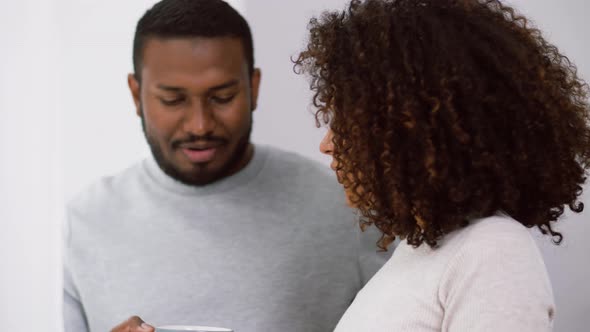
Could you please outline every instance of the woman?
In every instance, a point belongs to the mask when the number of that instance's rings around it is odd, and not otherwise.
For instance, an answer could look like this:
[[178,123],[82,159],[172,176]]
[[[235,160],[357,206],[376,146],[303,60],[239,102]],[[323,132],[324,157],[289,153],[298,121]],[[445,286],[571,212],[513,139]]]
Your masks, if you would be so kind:
[[378,245],[384,249],[396,238],[402,239],[392,258],[362,290],[339,323],[335,331],[551,331],[555,311],[551,287],[541,255],[527,228],[536,228],[559,244],[563,237],[553,226],[567,207],[579,214],[584,206],[578,201],[590,162],[590,142],[588,86],[576,76],[576,68],[525,19],[497,0],[353,0],[346,11],[327,13],[311,21],[309,46],[297,58],[295,67],[310,75],[317,120],[327,123],[330,129],[320,148],[333,157],[332,166],[345,189],[349,204],[361,211],[363,227],[374,225],[384,234]]

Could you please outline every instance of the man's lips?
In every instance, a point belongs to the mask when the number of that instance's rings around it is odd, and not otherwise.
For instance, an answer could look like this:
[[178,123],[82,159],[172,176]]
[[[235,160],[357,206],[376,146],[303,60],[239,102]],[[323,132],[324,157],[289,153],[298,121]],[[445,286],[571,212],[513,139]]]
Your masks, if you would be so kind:
[[209,162],[215,158],[215,156],[222,144],[219,142],[193,142],[187,143],[180,144],[179,148],[189,161],[193,163],[205,163]]
[[209,162],[214,158],[218,148],[213,147],[213,148],[198,149],[194,148],[181,148],[181,150],[186,157],[193,163],[205,163]]
[[223,143],[218,141],[196,141],[194,142],[189,142],[178,144],[178,147],[182,149],[200,150],[204,150],[216,148],[220,147]]

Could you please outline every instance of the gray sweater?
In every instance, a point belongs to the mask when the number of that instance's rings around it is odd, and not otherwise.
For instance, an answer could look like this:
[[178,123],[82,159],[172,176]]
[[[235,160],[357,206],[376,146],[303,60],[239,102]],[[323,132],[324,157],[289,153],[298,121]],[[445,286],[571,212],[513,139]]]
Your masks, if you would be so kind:
[[64,275],[64,316],[66,332],[105,332],[132,315],[137,314],[153,325],[184,324],[228,327],[240,332],[279,331],[284,332],[331,331],[358,291],[386,260],[388,255],[376,253],[377,234],[361,234],[352,211],[345,206],[342,189],[329,169],[296,155],[268,147],[257,146],[252,161],[239,173],[209,185],[200,187],[186,186],[174,180],[161,171],[153,159],[148,159],[115,176],[102,179],[73,200],[68,206],[65,240]]

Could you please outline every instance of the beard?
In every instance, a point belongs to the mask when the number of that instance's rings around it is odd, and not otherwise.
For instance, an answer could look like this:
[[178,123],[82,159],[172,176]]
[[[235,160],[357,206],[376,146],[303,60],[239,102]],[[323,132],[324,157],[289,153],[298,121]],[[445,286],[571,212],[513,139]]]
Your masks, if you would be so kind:
[[[182,172],[171,160],[167,159],[157,139],[151,135],[145,124],[143,109],[140,109],[141,113],[141,124],[144,135],[156,162],[163,172],[174,179],[186,185],[193,186],[201,186],[209,184],[224,178],[233,174],[248,152],[253,121],[251,111],[248,128],[245,134],[240,137],[234,150],[231,155],[230,159],[217,169],[212,170],[208,170],[206,164],[196,164],[196,170],[189,172]],[[224,138],[214,137],[198,137],[194,135],[190,135],[184,139],[175,141],[170,144],[171,151],[175,151],[181,143],[189,143],[197,141],[213,141],[227,144],[228,141]]]

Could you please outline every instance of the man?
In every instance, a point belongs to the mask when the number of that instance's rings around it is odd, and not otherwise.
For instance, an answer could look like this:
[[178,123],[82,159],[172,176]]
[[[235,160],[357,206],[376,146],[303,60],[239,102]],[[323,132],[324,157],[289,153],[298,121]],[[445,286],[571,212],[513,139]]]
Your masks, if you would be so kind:
[[[129,316],[137,314],[151,324],[186,324],[230,327],[240,332],[269,331],[331,331],[364,282],[378,269],[382,258],[376,255],[375,238],[363,236],[364,246],[360,243],[358,227],[344,201],[344,195],[329,170],[298,155],[251,143],[252,115],[256,105],[261,73],[254,65],[252,40],[248,23],[233,9],[222,0],[164,0],[153,6],[138,22],[134,44],[134,74],[129,75],[128,82],[153,157],[139,163],[116,176],[102,179],[69,203],[66,230],[64,281],[64,318],[67,332],[106,331]],[[112,331],[154,331],[135,316],[118,326]]]

